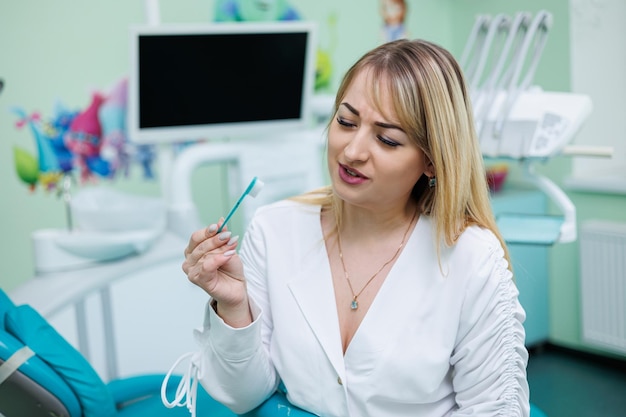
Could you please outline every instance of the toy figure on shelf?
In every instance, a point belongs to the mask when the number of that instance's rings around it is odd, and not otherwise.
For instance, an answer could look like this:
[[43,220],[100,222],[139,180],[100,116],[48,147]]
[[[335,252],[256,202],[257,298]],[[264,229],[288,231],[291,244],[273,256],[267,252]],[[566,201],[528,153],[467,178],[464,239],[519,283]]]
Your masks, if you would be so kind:
[[153,145],[142,144],[140,145],[134,145],[132,153],[132,160],[140,165],[143,169],[143,175],[144,179],[154,179],[155,177],[154,171],[152,166],[157,156],[156,147]]
[[61,169],[56,155],[51,142],[43,133],[40,114],[36,113],[29,115],[23,110],[15,107],[12,111],[20,117],[16,125],[19,129],[28,125],[35,139],[37,154],[37,159],[25,149],[18,147],[14,147],[14,159],[16,171],[20,179],[28,185],[31,190],[34,190],[37,184],[41,184],[45,189],[50,190],[55,188],[63,173]]
[[[36,112],[29,114],[20,108],[13,108],[12,112],[19,116],[15,126],[19,129],[28,125],[34,138],[37,152],[36,156],[23,147],[15,146],[13,152],[15,168],[18,178],[34,191],[39,184],[47,191],[55,190],[62,192],[62,179],[66,184],[79,178],[82,183],[95,182],[97,177],[113,179],[115,175],[122,174],[128,176],[131,164],[136,163],[142,168],[144,179],[153,179],[155,175],[152,165],[157,156],[156,147],[152,145],[137,145],[128,138],[126,126],[127,94],[127,78],[117,82],[108,95],[97,92],[93,94],[87,108],[83,110],[69,110],[58,101],[55,106],[53,117],[45,120]],[[75,168],[78,175],[74,177]]]
[[39,180],[39,173],[38,160],[30,153],[21,147],[13,146],[14,162],[16,173],[20,180],[26,184],[30,191],[34,191]]
[[126,130],[127,88],[127,79],[121,79],[114,87],[99,109],[98,116],[102,131],[102,142],[100,152],[101,158],[107,162],[112,173],[122,173],[126,178],[129,174],[130,156]]
[[335,13],[330,13],[327,19],[327,27],[324,32],[329,38],[326,42],[326,48],[318,47],[316,59],[315,86],[315,91],[319,92],[331,89],[333,68],[332,65],[332,56],[334,53],[334,49],[337,43],[336,37],[337,33],[337,17]]
[[64,137],[64,142],[66,146],[74,155],[74,164],[80,171],[80,177],[82,182],[93,181],[93,174],[96,173],[104,177],[110,174],[109,164],[100,157],[100,152],[102,137],[102,131],[98,117],[98,111],[104,100],[104,96],[94,92],[91,103],[86,110],[78,114],[71,123],[69,130]]
[[58,101],[55,106],[54,115],[50,121],[42,120],[42,132],[50,141],[57,158],[61,171],[68,174],[73,168],[73,156],[70,150],[65,146],[64,137],[69,129],[72,122],[78,114],[78,111],[71,111],[66,108]]
[[381,0],[381,13],[384,22],[383,33],[383,41],[387,42],[408,37],[405,24],[405,20],[407,11],[407,5],[405,0]]
[[154,172],[152,166],[156,157],[156,150],[154,145],[141,145],[133,143],[128,136],[126,123],[128,79],[123,77],[113,88],[100,107],[98,113],[98,117],[102,132],[102,138],[100,152],[100,157],[109,164],[110,176],[119,175],[126,177],[130,174],[130,165],[135,162],[142,167],[144,179],[154,179]]
[[300,19],[299,15],[296,10],[289,5],[287,1],[283,0],[218,0],[215,5],[215,21],[221,22],[244,21],[275,21],[279,20],[286,21]]

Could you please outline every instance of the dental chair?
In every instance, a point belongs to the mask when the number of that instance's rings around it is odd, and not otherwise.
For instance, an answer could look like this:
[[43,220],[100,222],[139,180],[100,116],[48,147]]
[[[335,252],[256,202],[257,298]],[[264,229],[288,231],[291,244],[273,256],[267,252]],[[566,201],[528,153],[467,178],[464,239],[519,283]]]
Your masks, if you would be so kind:
[[[151,374],[115,379],[105,383],[82,354],[63,338],[38,312],[28,305],[16,306],[4,291],[0,288],[0,417],[11,417],[188,417],[193,414],[185,407],[168,408],[162,403],[161,390],[165,375]],[[248,417],[304,417],[312,415],[289,404],[284,395],[277,393],[255,410],[243,416]],[[210,417],[238,417],[234,413],[214,400],[198,384],[196,400],[196,415]],[[164,394],[169,398],[173,398],[182,377],[178,375],[171,375]]]
[[[161,390],[165,375],[153,374],[115,379],[106,384],[85,358],[58,333],[38,312],[28,305],[16,306],[0,288],[0,417],[47,417],[51,416],[66,417],[186,417],[190,416],[223,417],[238,417],[234,413],[214,400],[198,384],[195,411],[183,407],[168,408],[162,403]],[[283,393],[276,393],[259,407],[241,417],[306,417],[314,415],[290,405]],[[175,392],[182,378],[180,375],[171,375],[164,394],[169,398],[176,396]],[[531,417],[546,417],[543,413],[531,405]]]
[[[28,305],[16,306],[4,292],[0,289],[0,415],[7,417],[65,416],[70,417],[119,417],[150,416],[189,417],[189,411],[184,408],[166,408],[161,401],[161,385],[164,375],[155,374],[116,379],[105,384],[86,359],[72,346],[36,311]],[[231,417],[236,416],[226,408],[209,397],[200,387],[197,399],[198,414],[213,417]],[[173,388],[181,376],[172,376]]]

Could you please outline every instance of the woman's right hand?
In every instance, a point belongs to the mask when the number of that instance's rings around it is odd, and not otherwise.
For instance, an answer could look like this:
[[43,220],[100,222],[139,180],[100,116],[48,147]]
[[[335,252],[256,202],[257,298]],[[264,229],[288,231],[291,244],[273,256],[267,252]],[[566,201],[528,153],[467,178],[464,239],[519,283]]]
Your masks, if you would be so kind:
[[191,235],[189,243],[184,252],[185,258],[182,267],[189,280],[209,294],[217,303],[217,311],[224,321],[235,327],[245,326],[251,322],[251,317],[242,263],[235,250],[238,242],[238,236],[233,237],[225,226],[218,235],[217,231],[223,220],[218,223],[196,231]]

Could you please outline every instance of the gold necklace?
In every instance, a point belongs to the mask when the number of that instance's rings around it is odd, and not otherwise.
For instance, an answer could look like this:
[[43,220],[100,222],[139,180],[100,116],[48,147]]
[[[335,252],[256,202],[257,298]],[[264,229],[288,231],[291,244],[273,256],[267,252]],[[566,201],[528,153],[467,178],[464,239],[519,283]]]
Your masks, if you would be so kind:
[[406,238],[417,215],[417,210],[416,210],[404,234],[401,242],[398,248],[392,257],[387,261],[370,277],[361,290],[357,293],[355,293],[348,274],[345,264],[341,244],[341,237],[339,231],[337,233],[337,240],[340,259],[344,274],[345,277],[353,297],[350,305],[350,309],[354,311],[358,309],[358,303],[357,298],[382,270],[398,256],[405,243]]

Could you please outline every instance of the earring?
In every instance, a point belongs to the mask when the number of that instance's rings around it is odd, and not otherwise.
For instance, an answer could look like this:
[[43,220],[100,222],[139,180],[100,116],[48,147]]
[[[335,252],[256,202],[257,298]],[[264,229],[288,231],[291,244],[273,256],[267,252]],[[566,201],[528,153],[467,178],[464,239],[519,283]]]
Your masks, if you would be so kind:
[[436,185],[436,177],[432,176],[434,177],[429,178],[428,185],[430,188],[434,188]]

